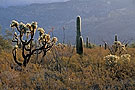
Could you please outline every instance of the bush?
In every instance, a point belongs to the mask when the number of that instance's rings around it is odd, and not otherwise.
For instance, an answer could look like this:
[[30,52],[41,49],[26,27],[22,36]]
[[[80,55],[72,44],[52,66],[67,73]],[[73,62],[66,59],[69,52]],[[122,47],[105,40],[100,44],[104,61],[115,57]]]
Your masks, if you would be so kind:
[[11,43],[10,44],[9,40],[4,39],[1,35],[0,37],[0,49],[5,50],[7,50],[8,48],[8,50],[12,48]]

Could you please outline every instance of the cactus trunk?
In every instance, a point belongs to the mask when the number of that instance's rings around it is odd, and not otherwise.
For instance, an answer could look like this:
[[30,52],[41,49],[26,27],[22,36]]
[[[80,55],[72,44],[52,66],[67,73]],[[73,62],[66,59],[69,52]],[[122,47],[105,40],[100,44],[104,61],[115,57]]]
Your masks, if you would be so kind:
[[107,48],[107,43],[105,41],[105,46],[104,47],[106,51]]
[[79,38],[79,49],[78,54],[83,54],[83,37],[81,35]]
[[[80,47],[82,44],[81,45],[79,44],[84,42],[83,41],[79,41],[83,38],[80,39],[81,35],[81,17],[79,16],[77,17],[76,26],[77,29],[76,34],[77,32],[76,39],[76,51],[79,55],[80,53],[81,52],[83,51],[79,51],[84,49],[80,49]],[[83,48],[83,47],[82,46],[82,48]]]
[[89,46],[89,38],[87,36],[86,41],[86,48],[90,47]]
[[115,41],[118,41],[118,37],[116,33],[115,36]]
[[76,26],[77,29],[76,34],[77,32],[76,39],[76,50],[78,54],[79,52],[79,38],[81,35],[81,17],[79,16],[78,15],[77,19],[76,23],[77,21]]

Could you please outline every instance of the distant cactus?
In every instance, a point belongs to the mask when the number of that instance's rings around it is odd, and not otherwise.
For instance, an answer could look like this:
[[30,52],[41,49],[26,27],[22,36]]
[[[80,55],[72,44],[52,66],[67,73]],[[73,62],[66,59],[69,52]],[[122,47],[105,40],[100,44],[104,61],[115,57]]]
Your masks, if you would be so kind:
[[89,46],[89,38],[87,36],[86,41],[86,48],[90,47]]
[[118,37],[116,33],[115,36],[115,41],[118,41]]
[[[83,51],[83,47],[84,46],[80,46],[84,44],[79,45],[81,44],[79,43],[83,43],[82,37],[81,34],[81,17],[79,15],[77,18],[76,25],[77,30],[76,34],[77,32],[76,39],[76,51],[79,55],[80,53],[80,47],[82,47],[82,49]],[[81,37],[81,38],[80,39],[80,37]],[[81,41],[80,42],[80,40],[81,40]],[[81,51],[81,52],[82,52],[82,51]]]
[[104,47],[106,51],[107,48],[107,42],[105,42],[105,46]]
[[106,63],[106,65],[110,66],[114,66],[120,64],[121,64],[121,62],[126,64],[130,62],[131,56],[132,55],[127,54],[127,52],[126,48],[127,44],[126,45],[122,44],[119,40],[118,42],[118,37],[119,36],[115,35],[115,39],[112,46],[108,46],[106,42],[105,43],[105,47],[107,45],[108,50],[110,51],[110,55],[105,56],[104,59]]

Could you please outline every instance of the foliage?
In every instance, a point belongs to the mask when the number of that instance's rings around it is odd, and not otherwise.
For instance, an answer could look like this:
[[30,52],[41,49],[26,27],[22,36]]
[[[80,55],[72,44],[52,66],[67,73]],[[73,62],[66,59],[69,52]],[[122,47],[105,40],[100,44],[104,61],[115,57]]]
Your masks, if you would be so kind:
[[11,40],[8,38],[6,37],[12,36],[6,33],[8,32],[9,34],[8,30],[5,31],[6,35],[2,35],[2,29],[0,25],[0,51],[4,50],[8,50],[12,48],[11,44]]
[[12,48],[10,41],[5,39],[1,36],[0,37],[0,50],[8,50]]
[[[131,60],[128,64],[126,63],[122,63],[115,67],[107,67],[104,60],[103,60],[105,56],[107,56],[109,52],[109,50],[104,50],[104,48],[98,47],[92,49],[84,48],[84,54],[80,56],[80,55],[76,54],[74,46],[67,45],[63,44],[57,44],[59,45],[55,45],[51,51],[47,53],[46,57],[43,58],[42,57],[42,55],[39,55],[39,58],[42,58],[42,59],[43,60],[39,60],[38,63],[34,63],[35,59],[35,56],[32,56],[31,60],[29,64],[26,68],[20,67],[13,62],[12,56],[10,53],[2,52],[0,55],[0,67],[1,65],[0,74],[0,88],[3,89],[11,89],[9,90],[23,89],[48,90],[48,89],[53,90],[122,90],[120,89],[127,90],[134,90],[135,88],[135,80],[134,82],[135,76],[135,53],[134,55],[135,49],[133,48],[128,48],[128,52],[131,56]],[[22,51],[17,51],[20,52]]]
[[133,42],[127,47],[134,48],[135,48],[135,42]]
[[97,45],[92,43],[88,43],[88,46],[86,46],[86,43],[84,46],[91,49],[96,47]]

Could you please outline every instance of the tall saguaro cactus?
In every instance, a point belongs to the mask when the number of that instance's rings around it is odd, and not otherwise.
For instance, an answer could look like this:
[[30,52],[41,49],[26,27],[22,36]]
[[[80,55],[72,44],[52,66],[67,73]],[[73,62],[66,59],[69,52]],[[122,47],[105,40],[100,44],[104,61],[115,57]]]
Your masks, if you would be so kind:
[[[82,48],[84,47],[83,46],[82,44],[80,46],[80,43],[83,43],[82,37],[81,34],[81,18],[82,17],[78,16],[76,22],[76,29],[77,27],[76,35],[77,33],[76,38],[76,51],[79,55],[81,51],[82,52],[84,52],[79,50],[81,50],[80,47]],[[81,36],[81,40],[80,38]],[[82,50],[83,50],[84,49],[82,49]],[[81,47],[81,46],[82,46],[82,47]]]

